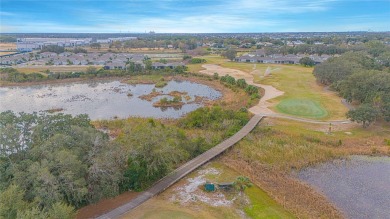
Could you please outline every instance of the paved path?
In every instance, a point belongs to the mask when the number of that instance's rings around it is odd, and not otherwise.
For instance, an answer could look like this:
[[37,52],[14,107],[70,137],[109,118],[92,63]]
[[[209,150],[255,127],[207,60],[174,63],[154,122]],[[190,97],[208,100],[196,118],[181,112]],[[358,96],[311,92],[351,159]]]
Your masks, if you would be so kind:
[[146,191],[141,194],[136,198],[127,203],[122,206],[115,209],[105,214],[98,217],[100,219],[116,218],[135,208],[143,203],[152,197],[162,192],[169,187],[181,179],[189,173],[206,163],[220,154],[232,146],[243,138],[256,127],[263,117],[262,115],[254,115],[251,119],[243,128],[234,135],[221,143],[200,155],[186,163],[159,181],[153,186]]
[[[265,93],[261,98],[258,104],[248,109],[251,113],[264,116],[276,118],[282,118],[302,122],[316,124],[330,124],[328,123],[337,124],[346,124],[353,123],[349,120],[321,121],[308,119],[277,113],[268,108],[273,105],[268,101],[284,94],[284,92],[277,89],[270,85],[266,85],[260,84],[254,82],[254,75],[258,75],[261,73],[257,70],[255,70],[250,73],[245,72],[240,70],[222,67],[218,65],[212,64],[205,64],[201,66],[206,69],[199,72],[205,74],[212,75],[216,72],[220,75],[226,75],[228,74],[236,79],[244,78],[248,84],[263,88]],[[353,109],[343,98],[341,103],[349,109]],[[329,87],[325,87],[323,92],[331,93],[335,93],[329,90]]]
[[277,89],[270,85],[266,85],[260,84],[254,82],[254,75],[260,73],[256,70],[251,73],[247,73],[243,71],[235,69],[228,68],[222,67],[218,65],[212,64],[205,64],[201,66],[206,70],[201,70],[200,73],[212,75],[216,72],[221,76],[229,75],[237,79],[245,79],[248,84],[256,86],[265,90],[264,94],[260,100],[255,106],[254,106],[247,110],[253,114],[272,113],[274,112],[268,108],[272,105],[268,101],[284,94],[284,92]]

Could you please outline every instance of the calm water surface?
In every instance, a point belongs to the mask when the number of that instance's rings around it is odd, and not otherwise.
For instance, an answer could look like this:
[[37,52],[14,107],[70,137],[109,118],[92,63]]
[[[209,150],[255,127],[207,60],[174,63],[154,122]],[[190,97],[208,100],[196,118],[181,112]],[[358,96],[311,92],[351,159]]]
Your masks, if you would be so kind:
[[[24,87],[0,87],[0,112],[11,110],[17,112],[27,112],[27,113],[43,111],[56,108],[63,108],[62,113],[75,115],[82,114],[88,114],[91,119],[111,119],[114,117],[125,118],[131,116],[162,118],[178,118],[202,106],[201,104],[195,103],[189,103],[197,96],[212,100],[218,99],[222,96],[220,92],[208,86],[187,81],[170,81],[166,87],[160,89],[156,88],[156,91],[162,91],[165,95],[172,91],[187,92],[190,100],[182,100],[187,103],[179,108],[159,108],[153,107],[153,103],[165,96],[156,97],[151,102],[138,98],[142,95],[151,93],[155,85],[140,84],[136,85],[130,85],[116,81],[100,82],[77,83],[54,85],[44,85]],[[129,97],[128,93],[134,95]]]
[[315,167],[306,169],[298,173],[298,178],[308,183],[323,193],[343,211],[348,218],[359,219],[375,218],[380,219],[390,219],[390,157],[351,156],[349,160],[336,161],[319,165]]

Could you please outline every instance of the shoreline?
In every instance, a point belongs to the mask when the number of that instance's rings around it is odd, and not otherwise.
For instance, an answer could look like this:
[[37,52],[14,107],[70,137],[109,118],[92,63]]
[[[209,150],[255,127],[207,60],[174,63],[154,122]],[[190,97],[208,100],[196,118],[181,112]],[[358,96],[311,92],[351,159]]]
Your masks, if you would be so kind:
[[70,83],[83,82],[87,81],[88,82],[103,81],[108,80],[106,81],[117,80],[121,82],[127,78],[125,77],[95,77],[93,78],[76,78],[56,79],[43,81],[27,82],[17,82],[2,83],[5,81],[0,81],[0,87],[24,87],[40,85],[44,85],[61,84]]

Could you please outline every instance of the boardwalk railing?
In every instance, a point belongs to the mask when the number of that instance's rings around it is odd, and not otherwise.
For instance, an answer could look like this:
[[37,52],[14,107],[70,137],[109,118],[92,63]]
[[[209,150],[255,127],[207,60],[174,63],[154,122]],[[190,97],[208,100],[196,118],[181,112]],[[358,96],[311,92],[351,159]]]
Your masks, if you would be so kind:
[[253,130],[263,117],[262,115],[254,115],[251,119],[243,128],[234,135],[226,140],[207,151],[184,164],[165,177],[160,180],[150,188],[146,191],[142,193],[137,197],[129,202],[117,208],[98,217],[98,219],[107,219],[116,218],[135,208],[154,196],[162,192],[178,181],[191,172],[209,161],[223,152],[232,146],[243,138]]

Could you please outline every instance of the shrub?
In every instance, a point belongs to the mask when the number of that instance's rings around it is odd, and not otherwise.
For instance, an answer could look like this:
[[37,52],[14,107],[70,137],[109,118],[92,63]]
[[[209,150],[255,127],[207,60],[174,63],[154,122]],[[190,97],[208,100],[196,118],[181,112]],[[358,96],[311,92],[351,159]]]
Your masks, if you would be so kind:
[[165,87],[168,83],[164,81],[158,81],[155,85],[156,88],[160,88]]
[[235,85],[236,83],[236,82],[235,78],[229,75],[224,75],[226,76],[223,76],[220,78],[221,82],[227,83],[227,84],[231,85]]
[[256,93],[258,94],[258,89],[257,87],[252,85],[248,85],[245,89],[246,92],[251,95],[253,94],[257,94]]
[[197,58],[192,58],[190,62],[191,64],[195,64],[206,63],[206,60],[205,59]]
[[192,59],[192,56],[188,55],[184,55],[183,58],[183,62],[185,60]]
[[225,110],[220,107],[216,106],[211,108],[203,107],[205,108],[200,108],[190,113],[184,118],[179,121],[180,126],[184,128],[196,128],[210,130],[225,130],[225,135],[230,136],[234,134],[244,126],[249,120],[249,116],[247,112],[236,111],[230,110]]
[[238,87],[245,89],[248,85],[245,80],[246,79],[238,79],[236,83]]

